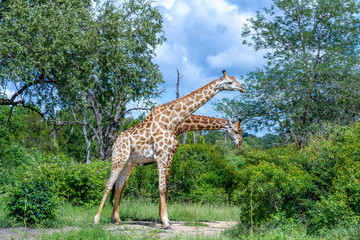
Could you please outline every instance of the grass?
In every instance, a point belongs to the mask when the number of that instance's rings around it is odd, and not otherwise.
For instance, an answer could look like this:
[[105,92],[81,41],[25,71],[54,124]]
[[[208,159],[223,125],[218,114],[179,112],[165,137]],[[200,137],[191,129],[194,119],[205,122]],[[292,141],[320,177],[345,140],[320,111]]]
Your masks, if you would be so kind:
[[[65,240],[70,239],[80,239],[84,240],[91,239],[157,239],[157,234],[159,230],[155,229],[147,232],[136,231],[126,228],[126,224],[123,225],[123,230],[109,230],[113,225],[110,219],[112,208],[110,204],[106,204],[101,214],[100,224],[95,227],[92,226],[93,218],[97,211],[98,206],[89,207],[75,206],[64,202],[58,209],[58,218],[50,225],[50,227],[59,229],[67,227],[72,229],[67,231],[57,233],[41,235],[38,239],[52,240],[57,239]],[[347,239],[351,240],[360,239],[360,227],[358,223],[340,225],[332,229],[325,229],[316,235],[308,235],[306,232],[306,225],[292,222],[286,222],[286,223],[274,225],[268,224],[263,224],[259,226],[255,226],[252,232],[250,227],[243,224],[239,224],[234,228],[227,231],[220,237],[209,237],[197,236],[193,237],[181,235],[174,236],[168,239],[200,239],[204,240],[209,239],[243,239],[279,240],[284,239],[289,240],[293,239],[302,240],[306,240]],[[239,214],[239,208],[232,206],[221,206],[194,204],[189,204],[169,203],[168,210],[170,221],[185,221],[185,226],[191,226],[206,227],[206,224],[199,221],[237,221]],[[120,211],[120,216],[123,221],[135,220],[158,222],[158,204],[154,203],[126,200],[121,202]],[[0,228],[22,226],[8,219],[4,201],[0,201]],[[49,226],[38,226],[41,227],[49,227]]]
[[[116,238],[121,239],[156,239],[158,229],[154,229],[153,231],[140,233],[137,231],[126,229],[126,224],[123,225],[124,230],[118,231],[107,230],[113,226],[111,222],[111,216],[112,208],[110,204],[106,203],[102,212],[99,225],[95,227],[92,226],[94,216],[97,212],[98,206],[89,207],[79,206],[75,206],[68,203],[64,203],[59,206],[57,219],[50,224],[39,226],[39,228],[48,227],[59,229],[66,228],[69,230],[51,234],[45,233],[38,238],[47,240],[58,239],[64,240],[71,239],[112,239]],[[168,210],[170,221],[185,221],[188,226],[193,226],[206,227],[206,224],[199,223],[201,221],[232,220],[236,220],[239,214],[239,208],[232,206],[220,206],[197,204],[189,204],[169,203]],[[158,210],[159,206],[155,203],[125,200],[120,204],[120,216],[123,221],[150,221],[155,223],[159,221]],[[0,228],[22,226],[22,224],[9,221],[6,212],[5,201],[0,201]],[[194,237],[180,235],[169,238],[172,239],[222,239],[224,238],[195,236]]]
[[138,234],[134,232],[124,230],[122,231],[116,231],[106,230],[99,227],[87,227],[79,230],[72,230],[64,232],[60,232],[51,234],[40,235],[38,239],[45,240],[76,240],[78,239],[85,240],[102,239],[100,240],[121,239],[119,240],[126,239],[140,239],[138,240],[145,239],[143,240],[151,239],[155,239],[155,233],[145,234]]
[[275,226],[270,223],[265,223],[259,226],[255,226],[252,232],[249,225],[243,224],[239,224],[235,227],[231,229],[224,232],[224,235],[228,236],[230,239],[257,240],[324,240],[330,240],[334,239],[341,240],[356,240],[360,239],[360,227],[358,223],[349,223],[337,226],[331,229],[324,229],[315,235],[311,235],[307,234],[307,226],[303,223],[296,223],[288,221],[281,225]]
[[[171,221],[191,221],[195,222],[204,221],[237,221],[239,214],[239,209],[234,206],[218,206],[210,205],[169,203],[168,208],[168,214]],[[155,203],[135,201],[126,200],[121,202],[120,209],[120,217],[122,221],[150,221],[155,222],[159,221],[158,210],[159,206]],[[80,206],[75,206],[65,203],[58,209],[58,217],[56,221],[56,227],[73,226],[81,226],[85,223],[93,223],[93,219],[97,211],[98,206],[87,208]],[[106,203],[101,213],[100,224],[111,224],[111,219],[112,207]]]

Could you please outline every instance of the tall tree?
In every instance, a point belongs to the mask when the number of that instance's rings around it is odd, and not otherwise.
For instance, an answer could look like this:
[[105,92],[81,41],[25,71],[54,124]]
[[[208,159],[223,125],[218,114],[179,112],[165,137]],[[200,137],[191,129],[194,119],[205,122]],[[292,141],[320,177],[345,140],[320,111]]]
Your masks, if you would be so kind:
[[235,117],[241,114],[248,126],[257,130],[261,128],[274,130],[289,140],[295,141],[299,148],[310,133],[317,131],[324,122],[336,122],[342,124],[346,124],[359,118],[360,103],[359,66],[359,2],[355,0],[274,0],[270,9],[264,9],[264,13],[257,12],[256,18],[248,19],[249,23],[245,25],[242,35],[245,39],[243,43],[257,50],[269,50],[265,56],[268,61],[267,65],[242,77],[246,84],[247,95],[237,99],[223,99],[215,104],[216,109],[231,117]]
[[92,60],[83,56],[90,53],[92,49],[91,44],[88,40],[91,33],[91,23],[95,13],[91,10],[91,0],[83,0],[79,1],[69,0],[38,1],[30,0],[0,1],[0,105],[8,105],[13,107],[19,105],[29,108],[43,116],[48,111],[59,105],[63,96],[71,92],[81,78],[83,70]]
[[[93,65],[93,70],[89,72],[87,85],[79,91],[80,101],[74,101],[74,105],[69,110],[75,114],[74,120],[69,122],[83,125],[84,138],[87,143],[92,144],[86,138],[95,138],[99,149],[100,159],[109,160],[111,156],[112,146],[124,120],[125,115],[131,111],[143,109],[148,110],[151,106],[150,98],[158,96],[162,91],[158,89],[158,84],[162,82],[162,76],[157,65],[152,62],[156,46],[164,41],[161,16],[157,9],[151,6],[151,1],[132,0],[124,3],[118,8],[109,2],[99,8],[95,26],[100,39]],[[128,106],[131,101],[135,107]],[[91,112],[92,119],[87,112]],[[77,121],[76,116],[82,120]],[[85,120],[84,116],[88,116]]]
[[[60,108],[66,110],[72,118],[58,121],[59,125],[70,124],[79,124],[82,128],[85,141],[89,147],[94,136],[99,147],[100,157],[105,160],[110,159],[112,145],[123,121],[124,115],[132,110],[147,108],[146,102],[159,94],[158,85],[163,82],[162,77],[157,65],[152,62],[155,52],[155,48],[165,40],[162,29],[162,17],[156,8],[151,5],[152,1],[130,0],[124,2],[120,7],[116,7],[112,2],[63,0],[40,1],[28,0],[7,1],[0,5],[2,13],[0,24],[0,76],[1,90],[0,105],[16,105],[20,104],[26,107],[30,107],[44,115],[49,107],[54,111]],[[136,103],[145,102],[144,106],[128,107],[130,102]],[[13,89],[8,90],[11,84]],[[9,93],[14,93],[9,98]]]

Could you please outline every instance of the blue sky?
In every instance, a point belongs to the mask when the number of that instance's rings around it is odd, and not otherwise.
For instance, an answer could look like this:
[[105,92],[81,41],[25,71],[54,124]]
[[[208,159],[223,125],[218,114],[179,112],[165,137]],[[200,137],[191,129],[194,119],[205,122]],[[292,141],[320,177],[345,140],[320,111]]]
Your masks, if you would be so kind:
[[[175,99],[175,88],[177,77],[177,68],[183,76],[180,83],[180,96],[186,95],[205,85],[211,81],[220,77],[223,69],[227,70],[228,74],[233,76],[238,77],[264,65],[263,53],[259,52],[255,52],[252,48],[242,45],[241,31],[248,18],[255,16],[256,12],[271,5],[271,0],[195,0],[159,0],[154,3],[159,8],[164,20],[163,26],[167,41],[156,49],[157,56],[154,61],[159,65],[164,77],[165,83],[163,86],[166,90],[162,98],[157,99],[158,103],[161,104]],[[217,95],[209,102],[196,111],[195,114],[218,117],[222,115],[214,111],[211,103],[218,99],[225,97],[235,97],[241,93],[236,92],[222,92]]]

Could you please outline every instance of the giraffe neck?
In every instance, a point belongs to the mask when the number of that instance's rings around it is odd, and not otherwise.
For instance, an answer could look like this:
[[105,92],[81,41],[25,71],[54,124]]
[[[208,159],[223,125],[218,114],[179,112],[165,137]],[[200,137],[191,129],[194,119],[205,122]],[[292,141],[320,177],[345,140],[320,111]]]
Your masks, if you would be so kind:
[[161,112],[169,117],[169,122],[168,126],[174,131],[178,125],[182,122],[189,116],[213,97],[220,91],[216,87],[216,79],[208,84],[186,96],[168,103],[161,105],[159,109]]
[[202,116],[192,115],[187,118],[181,123],[178,126],[175,131],[175,135],[177,136],[182,133],[185,132],[189,131],[210,130],[224,130],[228,128],[228,122],[226,119],[222,119],[210,117]]

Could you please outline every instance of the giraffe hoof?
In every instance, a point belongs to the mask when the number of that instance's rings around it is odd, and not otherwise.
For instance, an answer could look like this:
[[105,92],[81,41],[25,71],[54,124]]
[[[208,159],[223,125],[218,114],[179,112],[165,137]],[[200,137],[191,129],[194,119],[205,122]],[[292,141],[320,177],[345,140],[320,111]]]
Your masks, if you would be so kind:
[[170,227],[172,226],[163,226],[162,229],[169,230],[173,229]]
[[94,223],[95,225],[99,224],[99,218],[100,217],[96,216],[94,218]]
[[122,223],[123,222],[119,219],[114,219],[113,217],[112,221],[114,224],[121,225]]

